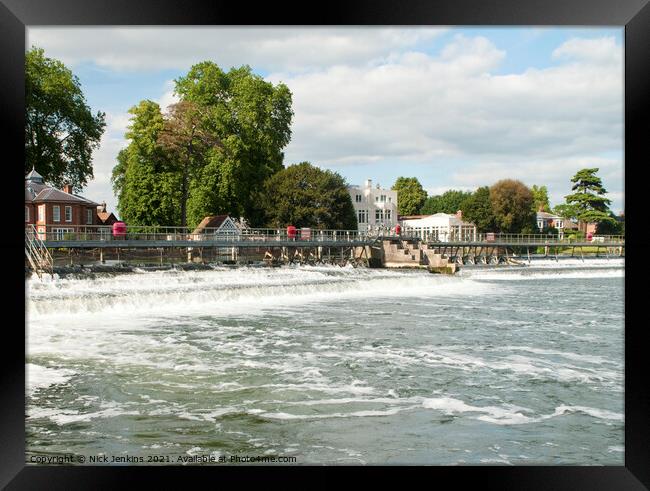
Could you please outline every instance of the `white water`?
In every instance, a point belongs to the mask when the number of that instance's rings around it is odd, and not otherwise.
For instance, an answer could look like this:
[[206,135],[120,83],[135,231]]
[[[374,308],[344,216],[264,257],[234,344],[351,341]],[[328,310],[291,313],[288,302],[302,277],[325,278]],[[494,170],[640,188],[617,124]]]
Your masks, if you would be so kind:
[[[391,455],[406,455],[405,462],[460,463],[545,461],[547,448],[562,447],[560,462],[620,462],[623,424],[622,295],[623,261],[615,260],[576,260],[536,260],[533,267],[465,268],[454,277],[428,273],[331,267],[217,268],[212,271],[163,271],[81,278],[30,279],[27,283],[28,386],[30,439],[49,440],[53,452],[71,446],[98,451],[108,444],[117,451],[137,452],[155,448],[186,453],[228,453],[229,445],[272,453],[286,448],[310,463],[353,458],[363,462],[391,462]],[[85,424],[87,439],[66,433],[71,424]],[[530,436],[542,431],[551,445],[540,447]],[[132,435],[135,429],[160,435],[156,441]]]

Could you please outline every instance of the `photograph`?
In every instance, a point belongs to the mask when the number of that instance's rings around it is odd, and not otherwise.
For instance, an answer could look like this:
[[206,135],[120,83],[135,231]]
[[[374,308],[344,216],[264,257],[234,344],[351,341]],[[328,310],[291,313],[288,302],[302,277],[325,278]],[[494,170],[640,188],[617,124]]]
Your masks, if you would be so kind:
[[235,466],[248,465],[625,466],[625,165],[625,31],[623,26],[34,26],[25,28],[25,464],[29,466]]

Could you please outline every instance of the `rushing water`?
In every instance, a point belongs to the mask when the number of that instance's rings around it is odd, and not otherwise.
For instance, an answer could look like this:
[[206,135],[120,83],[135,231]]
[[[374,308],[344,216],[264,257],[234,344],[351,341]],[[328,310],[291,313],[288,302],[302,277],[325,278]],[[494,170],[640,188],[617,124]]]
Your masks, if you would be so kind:
[[534,464],[623,464],[624,436],[624,267],[622,259],[592,260],[533,261],[530,267],[466,268],[453,277],[418,271],[375,270],[333,267],[227,268],[196,272],[146,272],[82,279],[28,280],[27,285],[27,463],[37,456],[73,455],[160,458],[176,464],[179,457],[294,456],[297,463]]

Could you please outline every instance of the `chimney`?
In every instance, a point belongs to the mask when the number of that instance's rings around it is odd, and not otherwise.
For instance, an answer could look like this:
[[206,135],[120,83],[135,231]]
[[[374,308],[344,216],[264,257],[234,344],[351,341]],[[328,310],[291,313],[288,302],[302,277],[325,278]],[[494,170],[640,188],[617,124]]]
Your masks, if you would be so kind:
[[63,191],[68,194],[72,194],[72,185],[70,184],[65,184],[63,188]]
[[371,188],[372,184],[372,180],[368,178],[366,181],[366,188]]
[[101,212],[104,213],[106,212],[106,204],[104,200],[101,205]]

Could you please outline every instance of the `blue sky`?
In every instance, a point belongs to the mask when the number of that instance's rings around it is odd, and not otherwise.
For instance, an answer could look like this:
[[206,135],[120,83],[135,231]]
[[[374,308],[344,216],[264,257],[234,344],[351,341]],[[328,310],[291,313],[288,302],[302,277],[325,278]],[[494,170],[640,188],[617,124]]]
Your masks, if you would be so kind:
[[108,128],[94,157],[95,177],[83,194],[114,209],[117,203],[109,181],[117,152],[128,143],[123,137],[128,121],[128,109],[145,98],[159,102],[163,108],[174,101],[173,80],[186,73],[193,63],[211,59],[225,69],[246,64],[269,81],[286,83],[294,95],[293,139],[285,150],[285,165],[305,161],[340,173],[351,184],[360,184],[368,177],[388,188],[400,176],[416,176],[431,195],[450,189],[473,189],[509,177],[548,187],[552,205],[560,203],[570,191],[570,177],[582,167],[599,167],[615,212],[623,211],[623,28],[449,28],[201,28],[32,27],[27,30],[27,44],[44,48],[47,56],[62,60],[79,78],[90,107],[107,113]]

